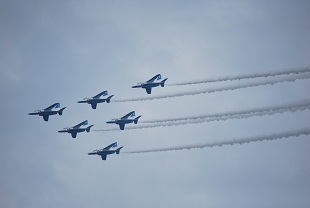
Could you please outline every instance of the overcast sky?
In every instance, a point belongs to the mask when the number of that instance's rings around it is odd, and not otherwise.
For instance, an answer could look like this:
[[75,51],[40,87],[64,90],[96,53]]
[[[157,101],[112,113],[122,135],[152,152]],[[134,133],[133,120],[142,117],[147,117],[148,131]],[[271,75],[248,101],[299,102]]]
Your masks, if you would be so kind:
[[[290,207],[308,208],[310,203],[310,151],[309,135],[277,140],[208,148],[151,153],[109,155],[105,162],[100,157],[86,155],[92,150],[102,148],[114,142],[123,147],[122,152],[214,142],[277,133],[309,127],[310,110],[247,118],[177,126],[118,131],[81,133],[73,140],[69,134],[56,132],[64,127],[76,125],[87,118],[94,130],[117,127],[104,122],[122,116],[133,110],[141,117],[140,121],[201,115],[267,107],[309,100],[309,79],[214,93],[134,102],[115,102],[99,104],[95,111],[89,105],[76,103],[80,99],[93,96],[106,89],[113,96],[112,100],[163,95],[204,89],[225,87],[257,81],[273,80],[277,78],[233,81],[186,86],[171,86],[153,88],[152,95],[147,95],[144,89],[131,89],[132,85],[149,79],[159,73],[171,83],[246,74],[298,69],[302,67],[309,67],[310,47],[310,1],[291,1],[242,1],[70,1],[0,0],[0,91],[1,101],[0,122],[1,126],[0,165],[0,207],[150,207],[228,207],[232,208],[247,207]],[[51,116],[47,123],[41,117],[27,115],[34,110],[45,108],[56,102],[67,107],[62,116]]]

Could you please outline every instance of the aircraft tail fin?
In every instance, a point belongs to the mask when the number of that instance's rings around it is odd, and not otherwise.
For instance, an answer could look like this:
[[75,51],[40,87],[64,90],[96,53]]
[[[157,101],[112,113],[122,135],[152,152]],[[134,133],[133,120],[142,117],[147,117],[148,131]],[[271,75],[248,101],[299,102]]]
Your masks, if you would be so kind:
[[62,115],[63,111],[66,107],[62,108],[58,111],[59,116],[60,115]]
[[91,127],[95,125],[91,125],[87,127],[86,130],[88,132],[90,132]]
[[139,116],[134,119],[134,123],[137,124],[138,123],[138,119],[142,116]]
[[121,147],[116,150],[116,154],[119,154],[121,149],[124,147]]
[[164,87],[165,82],[168,78],[165,79],[160,82],[161,87]]
[[115,95],[112,95],[108,97],[107,96],[106,101],[108,103],[110,103],[111,98]]

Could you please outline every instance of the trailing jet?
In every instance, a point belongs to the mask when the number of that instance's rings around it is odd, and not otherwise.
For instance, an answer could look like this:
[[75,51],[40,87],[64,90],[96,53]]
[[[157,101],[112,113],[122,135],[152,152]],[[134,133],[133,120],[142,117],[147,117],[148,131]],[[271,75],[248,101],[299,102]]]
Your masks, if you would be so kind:
[[84,98],[82,101],[78,101],[78,103],[86,103],[91,104],[92,108],[95,109],[96,109],[98,103],[102,103],[105,102],[110,103],[110,99],[115,95],[112,95],[106,98],[103,98],[103,96],[107,96],[108,95],[108,91],[104,91],[90,98]]
[[76,138],[77,134],[78,133],[86,131],[86,132],[90,132],[91,127],[95,125],[91,125],[85,128],[81,127],[83,126],[88,125],[88,121],[86,120],[72,127],[68,128],[64,128],[64,130],[57,131],[60,133],[65,133],[63,132],[71,133],[72,137],[72,138]]
[[134,117],[135,115],[135,111],[133,111],[129,113],[122,117],[118,119],[112,119],[111,121],[105,122],[109,124],[113,123],[118,124],[121,130],[124,130],[125,126],[125,124],[133,123],[133,121],[136,125],[138,123],[138,119],[142,116],[141,115],[133,119],[128,117]]
[[60,106],[60,103],[54,103],[54,104],[46,108],[41,110],[37,110],[32,113],[29,113],[29,115],[36,115],[43,116],[44,121],[48,121],[50,115],[54,115],[58,113],[60,115],[62,115],[63,111],[66,107],[64,107],[60,109],[59,110]]
[[147,94],[151,94],[151,91],[153,87],[155,87],[159,86],[164,87],[165,82],[168,78],[165,79],[159,82],[155,82],[155,80],[161,80],[161,76],[162,75],[158,74],[149,80],[143,83],[139,83],[136,85],[131,87],[134,88],[144,88],[146,90]]
[[117,147],[117,143],[115,143],[117,142],[113,143],[110,145],[102,149],[98,150],[94,150],[93,152],[87,154],[90,155],[100,155],[102,159],[102,160],[106,160],[107,156],[107,155],[117,153],[115,154],[119,154],[121,149],[124,147],[121,147],[117,149],[113,150],[110,150],[111,147]]

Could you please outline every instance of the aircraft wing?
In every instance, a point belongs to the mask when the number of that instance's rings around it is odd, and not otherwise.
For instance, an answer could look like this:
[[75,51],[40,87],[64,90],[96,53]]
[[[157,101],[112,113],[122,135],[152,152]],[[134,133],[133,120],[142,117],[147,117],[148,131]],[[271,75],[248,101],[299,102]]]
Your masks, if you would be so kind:
[[77,134],[77,132],[72,132],[71,134],[72,138],[76,138]]
[[125,126],[125,124],[123,123],[121,123],[119,124],[120,130],[124,130]]
[[98,98],[102,96],[103,94],[103,96],[108,95],[108,91],[104,91],[94,96],[93,98]]
[[54,108],[59,108],[60,107],[60,103],[54,103],[54,104],[44,109],[45,110],[50,110]]
[[122,117],[120,118],[123,119],[128,119],[128,117],[133,116],[135,116],[135,111],[133,111],[129,113]]
[[146,88],[145,87],[147,94],[151,94],[152,88],[150,87]]
[[101,155],[102,160],[106,160],[107,156],[108,155],[105,154]]
[[49,117],[49,115],[43,115],[43,117],[44,121],[48,121]]
[[154,82],[156,79],[159,80],[161,79],[161,76],[162,75],[158,74],[156,75],[149,80],[148,79],[147,83]]
[[79,128],[83,125],[88,125],[88,121],[86,120],[72,127],[73,128]]
[[97,105],[97,103],[91,103],[92,109],[96,109]]
[[117,147],[117,143],[115,142],[106,147],[101,150],[108,150],[113,147]]

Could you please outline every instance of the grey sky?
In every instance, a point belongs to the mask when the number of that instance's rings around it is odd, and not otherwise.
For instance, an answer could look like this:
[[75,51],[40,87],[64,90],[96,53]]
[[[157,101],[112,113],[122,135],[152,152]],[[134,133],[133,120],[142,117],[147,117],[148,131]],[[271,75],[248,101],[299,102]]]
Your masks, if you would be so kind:
[[[168,78],[168,83],[291,69],[309,66],[310,48],[310,1],[125,1],[15,1],[1,0],[0,5],[0,93],[2,110],[0,114],[1,133],[0,158],[1,167],[0,180],[0,207],[11,207],[204,207],[309,207],[310,197],[309,136],[220,147],[155,153],[110,155],[105,163],[98,157],[86,155],[92,150],[104,147],[116,141],[126,151],[189,145],[284,132],[310,126],[309,112],[305,111],[198,124],[126,131],[80,133],[75,140],[68,135],[56,132],[65,127],[74,125],[86,119],[97,129],[115,127],[104,123],[110,119],[120,117],[133,110],[142,115],[141,121],[147,120],[219,113],[280,105],[309,99],[309,79],[217,93],[135,102],[100,104],[95,111],[89,105],[76,103],[82,98],[92,96],[104,90],[115,95],[112,99],[147,97],[145,90],[130,88],[136,83],[146,80],[159,73]],[[247,80],[189,86],[169,86],[153,89],[152,96],[158,96],[190,90],[226,87],[247,82]],[[42,117],[26,115],[36,109],[44,108],[56,102],[67,107],[62,116],[51,116],[49,122],[44,122]]]

